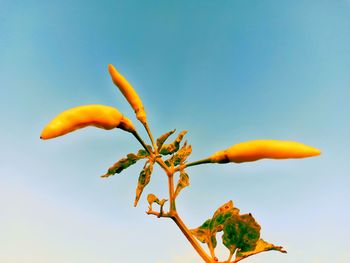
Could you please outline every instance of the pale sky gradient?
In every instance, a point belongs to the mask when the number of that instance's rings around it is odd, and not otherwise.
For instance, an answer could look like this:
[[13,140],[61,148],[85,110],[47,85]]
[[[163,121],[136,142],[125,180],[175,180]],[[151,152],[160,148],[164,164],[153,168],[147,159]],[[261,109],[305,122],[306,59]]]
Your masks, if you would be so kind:
[[134,193],[141,164],[107,180],[98,178],[109,166],[129,152],[137,151],[139,145],[127,133],[88,128],[51,141],[39,141],[41,128],[55,115],[68,108],[85,104],[104,104],[114,106],[136,122],[132,110],[111,81],[106,67],[110,63],[114,64],[134,86],[144,102],[152,129],[157,136],[171,129],[188,130],[187,139],[193,147],[192,161],[239,142],[256,139],[296,140],[319,148],[324,152],[320,157],[301,160],[275,161],[268,160],[240,165],[207,165],[188,169],[192,186],[183,191],[178,200],[178,211],[190,228],[196,227],[209,218],[218,206],[232,199],[242,212],[252,212],[262,227],[262,238],[286,248],[289,254],[270,252],[247,259],[246,263],[350,263],[350,213],[349,209],[350,195],[350,2],[344,0],[274,1],[270,0],[182,1],[80,1],[0,0],[0,107],[1,115],[0,144],[0,263],[201,263],[200,259],[171,221],[147,216],[146,193],[153,192],[160,196],[166,196],[166,180],[160,170],[156,171],[137,208],[133,208]]

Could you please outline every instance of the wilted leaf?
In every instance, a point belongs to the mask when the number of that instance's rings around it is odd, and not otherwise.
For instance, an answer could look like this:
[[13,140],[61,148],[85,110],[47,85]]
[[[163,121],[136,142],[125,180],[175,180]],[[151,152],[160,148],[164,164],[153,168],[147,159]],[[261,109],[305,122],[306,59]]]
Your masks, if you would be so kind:
[[159,203],[159,199],[153,194],[148,194],[147,196],[147,200],[150,206],[154,203],[154,202]]
[[192,151],[192,147],[189,145],[187,145],[187,140],[182,147],[174,154],[170,158],[165,161],[166,165],[169,167],[173,165],[176,166],[180,164],[183,164]]
[[147,200],[149,204],[149,211],[152,211],[152,207],[153,203],[155,203],[159,205],[160,207],[160,216],[163,212],[163,207],[166,201],[168,201],[168,199],[164,199],[158,200],[160,199],[153,194],[148,194],[147,199]]
[[240,250],[237,251],[235,260],[236,262],[242,259],[250,256],[256,254],[266,251],[273,250],[279,251],[282,253],[288,253],[280,246],[276,246],[267,242],[262,239],[259,239],[257,242],[254,250],[252,250],[244,252]]
[[141,150],[140,149],[137,155],[136,155],[132,153],[128,154],[126,157],[121,159],[108,169],[107,173],[101,176],[101,177],[105,178],[115,174],[117,173],[121,173],[124,170],[130,166],[134,164],[140,159],[144,158],[147,155],[140,154],[140,151],[143,151]]
[[178,136],[171,144],[167,144],[163,145],[161,149],[160,150],[160,154],[165,155],[173,154],[174,153],[179,150],[180,143],[183,138],[187,132],[188,131],[182,131]]
[[163,206],[165,203],[166,201],[167,203],[168,199],[163,199],[165,198],[162,199],[158,202],[156,203],[159,204],[161,206]]
[[175,196],[176,198],[178,194],[179,194],[182,189],[190,185],[189,181],[189,177],[187,173],[183,172],[181,172],[180,175],[180,177],[177,184],[175,191]]
[[192,152],[192,148],[191,145],[187,145],[187,140],[177,153],[174,154],[174,158],[173,162],[174,166],[176,166],[180,164],[184,163],[187,158],[191,153]]
[[160,136],[157,140],[157,145],[158,149],[162,149],[161,148],[166,140],[167,140],[169,136],[173,134],[176,130],[175,128],[174,130],[172,130]]
[[144,189],[150,181],[153,168],[153,164],[151,163],[147,165],[146,165],[144,169],[141,172],[138,179],[138,184],[136,190],[136,195],[134,205],[136,207],[140,197]]

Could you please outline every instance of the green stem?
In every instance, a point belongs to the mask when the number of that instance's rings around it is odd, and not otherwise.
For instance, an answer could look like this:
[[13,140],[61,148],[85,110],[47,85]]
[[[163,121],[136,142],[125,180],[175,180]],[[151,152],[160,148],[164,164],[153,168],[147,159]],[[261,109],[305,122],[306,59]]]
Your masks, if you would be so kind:
[[175,197],[174,190],[174,185],[173,174],[171,174],[168,178],[169,193],[170,205],[170,212],[176,211]]
[[149,155],[153,155],[152,154],[149,150],[147,146],[143,140],[139,135],[137,132],[138,131],[133,131],[132,133],[136,139],[137,139],[147,152]]
[[[203,159],[196,161],[188,163],[181,167],[182,170],[183,169],[189,167],[203,164],[210,163],[211,163],[211,159],[210,158],[206,158],[204,159]],[[179,167],[174,170],[178,171],[180,168],[180,167]]]

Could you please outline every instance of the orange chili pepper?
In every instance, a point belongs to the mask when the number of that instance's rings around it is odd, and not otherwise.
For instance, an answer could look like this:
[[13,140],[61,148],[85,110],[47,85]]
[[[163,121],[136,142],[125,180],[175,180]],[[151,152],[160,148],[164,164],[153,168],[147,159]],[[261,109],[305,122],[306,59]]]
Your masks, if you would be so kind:
[[114,83],[119,89],[127,100],[131,106],[134,110],[137,118],[141,123],[146,124],[147,120],[146,113],[144,109],[144,107],[141,100],[136,92],[129,82],[126,79],[126,78],[121,75],[112,64],[109,64],[108,67],[109,72]]
[[120,128],[127,131],[131,132],[136,131],[131,121],[120,113],[117,109],[109,106],[101,105],[85,105],[69,109],[61,113],[52,119],[50,123],[46,125],[41,134],[40,138],[45,140],[53,138],[64,135],[78,129],[83,128],[89,126],[93,126],[104,129],[109,130],[115,128]]
[[209,157],[212,163],[221,163],[236,162],[234,163],[250,162],[265,158],[270,159],[278,159],[301,158],[310,157],[319,155],[321,153],[319,149],[297,142],[290,141],[268,140],[256,140],[252,141],[249,141],[236,144],[225,150],[219,151],[215,153],[210,157]]

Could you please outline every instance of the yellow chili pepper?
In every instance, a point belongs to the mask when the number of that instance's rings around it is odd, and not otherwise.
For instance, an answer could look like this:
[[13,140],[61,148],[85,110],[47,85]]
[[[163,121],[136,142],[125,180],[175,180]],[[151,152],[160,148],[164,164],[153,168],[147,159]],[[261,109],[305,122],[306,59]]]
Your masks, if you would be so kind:
[[145,125],[147,121],[146,118],[146,113],[143,106],[142,102],[138,95],[131,85],[116,69],[112,64],[109,64],[108,67],[109,72],[114,83],[119,89],[127,100],[136,113],[136,116],[139,121]]
[[321,153],[319,149],[300,143],[291,141],[267,140],[254,140],[240,143],[232,146],[225,150],[219,151],[214,154],[209,158],[212,163],[221,163],[236,162],[234,163],[250,162],[265,158],[270,159],[278,159],[301,158],[310,157],[319,155]]
[[117,127],[130,132],[136,131],[132,123],[129,119],[125,117],[115,108],[109,106],[101,105],[85,105],[69,109],[61,113],[52,119],[50,123],[46,125],[41,134],[40,138],[45,140],[53,138],[64,135],[78,129],[88,126],[93,126],[104,129],[109,130]]

